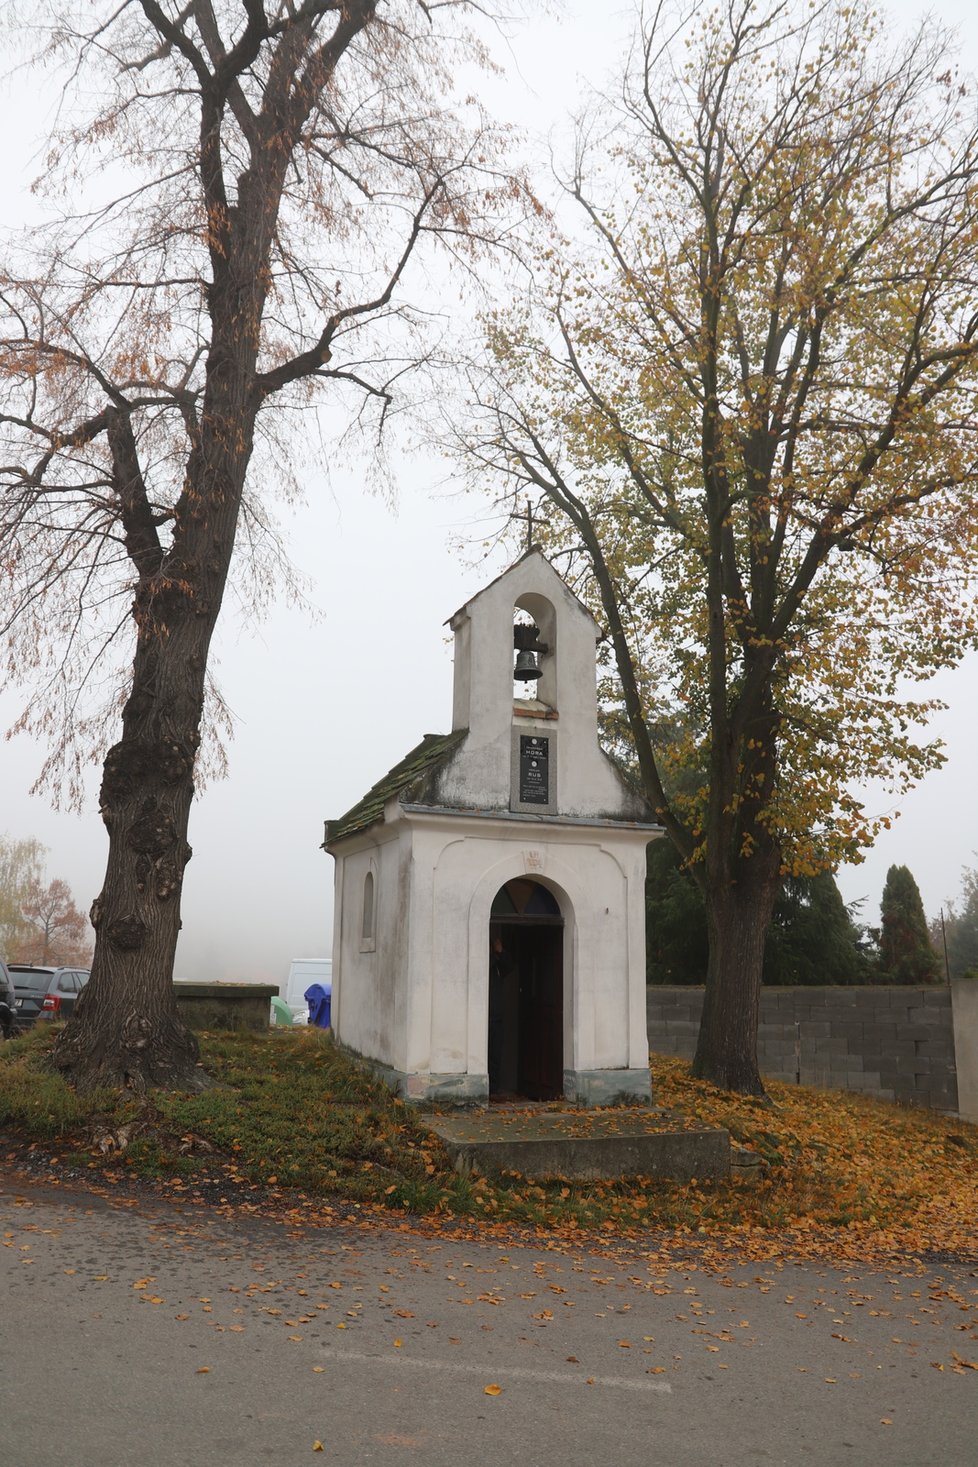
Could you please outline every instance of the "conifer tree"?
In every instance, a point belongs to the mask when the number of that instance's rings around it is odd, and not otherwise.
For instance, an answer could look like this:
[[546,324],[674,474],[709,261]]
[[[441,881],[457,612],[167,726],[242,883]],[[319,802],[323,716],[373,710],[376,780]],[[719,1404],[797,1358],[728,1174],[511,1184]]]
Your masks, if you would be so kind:
[[918,984],[936,981],[939,977],[939,960],[930,942],[921,896],[915,879],[907,866],[894,865],[889,868],[882,896],[879,966],[881,981],[897,984]]
[[[871,966],[860,946],[861,934],[831,872],[822,872],[812,877],[785,877],[777,900],[765,947],[763,974],[764,985],[831,985],[871,982]],[[646,906],[647,916],[648,981],[653,984],[703,984],[708,962],[708,934],[704,896],[668,841],[657,841],[649,847]]]
[[764,984],[850,984],[867,982],[870,975],[869,963],[860,949],[860,932],[831,872],[823,871],[814,876],[788,878],[777,901],[766,947],[763,980]]

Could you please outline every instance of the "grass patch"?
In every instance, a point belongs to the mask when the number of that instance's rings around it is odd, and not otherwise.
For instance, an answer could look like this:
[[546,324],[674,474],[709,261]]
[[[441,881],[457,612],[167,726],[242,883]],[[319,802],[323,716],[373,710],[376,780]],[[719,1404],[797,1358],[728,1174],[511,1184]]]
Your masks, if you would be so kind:
[[684,1061],[652,1057],[656,1103],[680,1111],[688,1121],[726,1127],[739,1145],[759,1156],[764,1164],[754,1181],[683,1184],[648,1180],[596,1183],[540,1181],[513,1174],[496,1181],[456,1175],[440,1142],[425,1129],[424,1117],[398,1100],[318,1029],[272,1029],[263,1034],[201,1035],[203,1060],[216,1085],[197,1095],[157,1093],[138,1103],[111,1092],[79,1097],[46,1065],[53,1032],[47,1026],[0,1048],[0,1131],[19,1142],[33,1142],[109,1179],[138,1178],[258,1207],[287,1206],[309,1213],[345,1205],[579,1234],[582,1230],[635,1238],[659,1230],[710,1240],[733,1235],[741,1251],[767,1253],[790,1232],[794,1251],[857,1253],[878,1249],[975,1251],[975,1198],[978,1193],[978,1131],[962,1121],[847,1094],[770,1084],[771,1106],[720,1091],[691,1077]]
[[38,1028],[0,1045],[0,1126],[27,1135],[36,1140],[56,1139],[80,1131],[105,1109],[115,1104],[115,1096],[110,1092],[94,1092],[86,1096],[79,1096],[46,1064],[52,1038],[50,1031]]

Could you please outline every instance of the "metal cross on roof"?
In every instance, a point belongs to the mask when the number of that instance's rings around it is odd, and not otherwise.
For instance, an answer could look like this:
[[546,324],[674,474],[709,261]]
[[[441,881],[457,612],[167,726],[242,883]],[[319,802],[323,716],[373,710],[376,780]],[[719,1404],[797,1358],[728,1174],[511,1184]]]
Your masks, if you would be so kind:
[[541,517],[534,518],[533,506],[529,498],[526,498],[526,510],[522,513],[515,507],[510,516],[511,520],[527,521],[527,532],[526,551],[531,550],[534,545],[533,532],[534,524],[545,525],[550,522]]

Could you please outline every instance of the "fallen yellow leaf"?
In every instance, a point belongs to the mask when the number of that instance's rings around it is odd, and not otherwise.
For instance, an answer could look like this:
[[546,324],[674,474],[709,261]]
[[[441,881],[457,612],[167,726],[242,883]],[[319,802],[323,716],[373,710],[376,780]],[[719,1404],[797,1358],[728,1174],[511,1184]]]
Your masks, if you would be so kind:
[[485,1386],[484,1391],[485,1394],[491,1396],[498,1396],[502,1394],[502,1387],[495,1383],[491,1383]]

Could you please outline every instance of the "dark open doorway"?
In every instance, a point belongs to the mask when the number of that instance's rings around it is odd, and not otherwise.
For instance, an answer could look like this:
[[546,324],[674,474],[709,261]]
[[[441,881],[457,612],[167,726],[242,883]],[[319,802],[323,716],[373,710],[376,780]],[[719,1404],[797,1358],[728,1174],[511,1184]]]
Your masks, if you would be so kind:
[[563,1095],[563,920],[557,900],[547,888],[529,879],[514,879],[501,888],[492,904],[490,926],[489,1043],[489,1098],[511,1094],[531,1099],[556,1099]]

